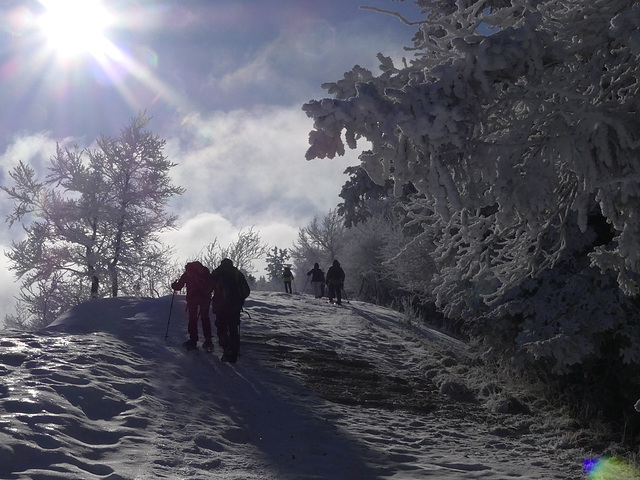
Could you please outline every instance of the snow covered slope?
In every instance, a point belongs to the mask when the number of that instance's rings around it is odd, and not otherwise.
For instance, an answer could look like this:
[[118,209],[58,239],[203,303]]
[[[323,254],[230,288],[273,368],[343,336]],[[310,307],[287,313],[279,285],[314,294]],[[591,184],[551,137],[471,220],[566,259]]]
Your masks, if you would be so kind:
[[179,346],[187,336],[184,297],[175,296],[167,342],[165,336],[172,296],[159,299],[123,298],[97,300],[77,306],[42,333],[0,332],[0,479],[276,479],[436,479],[531,480],[584,478],[582,454],[570,443],[571,434],[532,401],[517,403],[502,386],[479,374],[462,343],[424,327],[408,324],[401,315],[384,308],[354,301],[338,307],[309,296],[255,291],[245,306],[251,317],[243,315],[241,357],[235,366],[219,362],[220,353],[186,352]]

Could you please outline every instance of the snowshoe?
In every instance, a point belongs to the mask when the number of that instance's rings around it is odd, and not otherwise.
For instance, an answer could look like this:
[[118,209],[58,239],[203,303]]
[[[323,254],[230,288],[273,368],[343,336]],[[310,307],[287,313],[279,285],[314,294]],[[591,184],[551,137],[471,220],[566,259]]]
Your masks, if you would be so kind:
[[214,350],[214,346],[211,340],[209,340],[211,339],[207,340],[203,343],[202,348],[205,352],[213,352]]

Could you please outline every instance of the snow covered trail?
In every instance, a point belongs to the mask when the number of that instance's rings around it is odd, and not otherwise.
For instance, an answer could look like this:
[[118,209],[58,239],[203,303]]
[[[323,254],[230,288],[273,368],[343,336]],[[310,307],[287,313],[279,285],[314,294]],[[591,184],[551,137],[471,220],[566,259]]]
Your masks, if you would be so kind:
[[[164,339],[171,297],[156,299],[123,298],[95,300],[76,307],[43,333],[0,332],[0,478],[8,480],[95,479],[281,479],[287,480],[408,479],[419,478],[509,480],[582,478],[580,451],[566,448],[566,433],[534,410],[532,415],[495,414],[472,388],[478,384],[477,371],[467,364],[464,344],[423,327],[407,325],[399,314],[383,308],[354,301],[339,307],[306,295],[254,292],[245,306],[251,317],[243,316],[241,357],[235,366],[219,362],[219,353],[185,352],[180,345],[187,331],[183,297],[175,296],[168,341]],[[453,398],[441,392],[448,381],[453,385],[471,384],[471,390]]]
[[[265,301],[253,299],[251,311],[256,323],[268,322],[270,328],[254,328],[261,337],[255,347],[256,354],[265,345],[278,348],[268,353],[281,359],[276,362],[279,369],[287,368],[291,375],[329,401],[314,406],[315,412],[327,418],[356,441],[364,459],[377,469],[377,478],[501,479],[575,479],[581,476],[581,460],[578,451],[558,450],[558,429],[552,423],[533,416],[504,415],[491,412],[476,402],[459,402],[441,394],[438,384],[449,379],[478,375],[465,366],[458,364],[457,356],[465,357],[466,347],[463,343],[427,328],[407,325],[399,313],[354,300],[340,307],[305,296],[288,296],[284,294],[267,294]],[[299,303],[304,303],[305,318],[297,318],[286,311],[299,311]],[[245,326],[246,341],[253,341],[252,330]],[[274,311],[274,296],[278,296],[281,307]],[[471,399],[473,391],[460,397]]]

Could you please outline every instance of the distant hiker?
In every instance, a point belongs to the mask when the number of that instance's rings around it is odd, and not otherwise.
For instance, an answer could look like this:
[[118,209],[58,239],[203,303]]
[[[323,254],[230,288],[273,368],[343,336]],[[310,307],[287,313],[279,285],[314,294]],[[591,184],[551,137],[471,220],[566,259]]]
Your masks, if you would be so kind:
[[324,276],[324,272],[319,268],[319,264],[315,262],[314,268],[307,273],[307,276],[311,276],[311,281],[315,297],[316,298],[320,298],[323,296]]
[[209,316],[210,294],[210,273],[208,268],[203,265],[198,261],[186,263],[185,271],[180,278],[171,284],[172,289],[176,291],[181,290],[186,284],[187,290],[186,297],[188,316],[188,329],[189,339],[183,344],[188,350],[197,349],[198,335],[198,318],[200,318],[202,325],[202,329],[205,340],[202,346],[207,351],[213,350],[211,322]]
[[285,292],[290,293],[292,293],[292,289],[291,285],[294,278],[289,266],[285,266],[283,272],[283,277],[285,288]]
[[213,290],[212,309],[216,317],[215,322],[219,344],[223,349],[222,361],[234,363],[237,359],[240,347],[239,327],[240,323],[240,316],[245,300],[250,295],[250,288],[244,275],[235,267],[230,259],[223,259],[219,267],[214,270],[211,275]]
[[345,278],[345,274],[338,261],[339,260],[334,260],[332,266],[328,270],[326,276],[326,283],[328,287],[328,294],[330,303],[334,303],[333,298],[337,297],[337,304],[341,306],[342,294],[342,290]]

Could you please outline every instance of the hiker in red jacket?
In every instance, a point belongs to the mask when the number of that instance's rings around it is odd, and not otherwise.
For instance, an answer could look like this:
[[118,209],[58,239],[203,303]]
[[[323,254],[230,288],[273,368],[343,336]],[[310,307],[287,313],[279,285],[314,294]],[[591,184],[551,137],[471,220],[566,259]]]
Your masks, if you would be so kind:
[[205,340],[202,346],[205,351],[213,351],[211,323],[209,315],[209,309],[211,298],[211,276],[208,268],[197,261],[186,263],[185,271],[179,279],[172,283],[171,288],[176,291],[180,291],[186,284],[187,290],[186,297],[188,316],[188,329],[189,339],[182,344],[189,350],[197,349],[198,335],[198,318],[200,318],[202,325],[202,329]]

